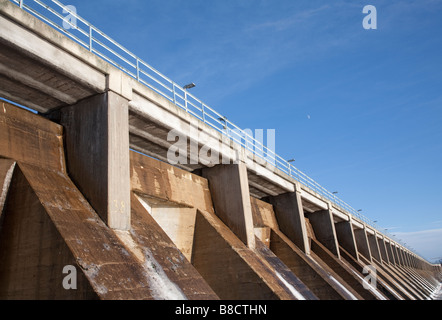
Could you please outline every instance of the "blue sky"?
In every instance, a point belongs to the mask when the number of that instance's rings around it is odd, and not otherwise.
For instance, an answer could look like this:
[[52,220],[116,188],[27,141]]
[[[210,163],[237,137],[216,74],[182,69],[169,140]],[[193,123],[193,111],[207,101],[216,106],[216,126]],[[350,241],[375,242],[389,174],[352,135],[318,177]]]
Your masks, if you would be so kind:
[[[125,0],[64,0],[64,4],[74,5],[80,15],[179,84],[195,83],[192,93],[242,128],[276,130],[276,152],[287,159],[295,158],[297,167],[331,191],[339,191],[338,196],[405,242],[430,261],[442,257],[442,184],[442,0],[363,1],[223,0]],[[377,8],[377,30],[367,30],[362,27],[363,7],[369,4]]]

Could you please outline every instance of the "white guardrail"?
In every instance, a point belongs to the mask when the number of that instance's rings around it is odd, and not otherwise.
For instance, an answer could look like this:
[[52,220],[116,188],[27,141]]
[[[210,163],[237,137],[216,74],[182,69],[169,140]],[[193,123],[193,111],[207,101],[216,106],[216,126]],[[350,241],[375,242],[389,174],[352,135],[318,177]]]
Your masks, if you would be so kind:
[[9,0],[72,39],[100,57],[175,104],[206,124],[227,136],[255,155],[271,163],[278,169],[317,193],[379,232],[388,236],[393,240],[400,243],[400,239],[395,239],[384,229],[379,228],[376,224],[308,176],[266,146],[213,109],[138,57],[78,15],[73,7],[56,0]]

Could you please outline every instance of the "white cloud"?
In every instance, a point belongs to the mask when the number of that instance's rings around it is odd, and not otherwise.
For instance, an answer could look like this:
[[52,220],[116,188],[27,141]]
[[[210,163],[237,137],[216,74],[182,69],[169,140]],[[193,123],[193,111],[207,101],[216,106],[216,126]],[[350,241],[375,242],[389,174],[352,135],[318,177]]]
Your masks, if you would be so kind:
[[307,21],[313,18],[317,15],[330,8],[330,5],[324,5],[318,8],[315,8],[302,11],[298,11],[294,14],[288,17],[280,18],[275,20],[264,22],[249,26],[248,31],[260,31],[263,29],[271,29],[274,31],[282,31],[291,28],[298,27]]
[[407,246],[415,249],[415,252],[431,262],[434,262],[435,258],[440,258],[442,255],[442,228],[437,229],[433,229],[411,232],[394,232],[393,234],[398,238],[405,242]]

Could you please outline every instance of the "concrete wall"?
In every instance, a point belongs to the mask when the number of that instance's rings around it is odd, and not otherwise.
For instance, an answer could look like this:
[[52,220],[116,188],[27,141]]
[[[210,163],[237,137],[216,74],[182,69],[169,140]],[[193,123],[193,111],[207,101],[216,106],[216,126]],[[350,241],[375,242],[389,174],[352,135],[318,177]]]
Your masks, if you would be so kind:
[[[7,184],[3,183],[2,194],[6,194],[0,221],[1,250],[0,271],[1,284],[0,296],[5,299],[172,299],[176,298],[199,299],[217,299],[217,296],[153,219],[149,220],[142,205],[131,199],[132,228],[128,231],[111,229],[91,206],[65,171],[63,140],[59,135],[63,128],[39,116],[5,103],[5,113],[9,120],[0,122],[0,129],[4,132],[14,132],[14,139],[5,134],[0,136],[0,157],[2,182],[9,180]],[[78,276],[78,290],[65,290],[61,284],[66,276],[62,269],[68,265],[74,266]],[[26,154],[28,141],[38,141],[39,151],[46,154],[45,158],[31,152]],[[11,124],[23,123],[23,119],[33,119],[19,131],[15,131]]]
[[[397,263],[387,265],[380,255],[366,257],[360,250],[373,248],[375,235],[356,227],[349,221],[337,221],[329,210],[313,211],[311,202],[304,201],[300,193],[284,196],[293,202],[297,211],[278,213],[281,198],[266,197],[267,203],[250,195],[248,177],[238,165],[215,167],[198,175],[132,151],[127,154],[129,160],[130,226],[128,230],[112,228],[104,215],[98,213],[84,192],[82,182],[75,183],[66,154],[74,149],[64,145],[70,135],[79,135],[42,117],[3,102],[3,119],[0,123],[1,139],[0,169],[2,209],[0,235],[2,239],[0,273],[2,281],[0,296],[9,299],[183,299],[348,299],[423,299],[431,295],[437,283],[436,274],[411,267],[401,248],[383,243]],[[80,290],[73,292],[58,288],[65,276],[61,271],[65,265],[73,265],[79,273],[78,283]],[[365,289],[363,267],[369,263],[370,258],[378,271],[378,287]],[[106,191],[95,192],[98,200],[109,199]],[[236,192],[227,192],[219,186],[233,186]],[[75,117],[68,117],[67,124],[76,126]],[[96,190],[108,185],[104,178]],[[18,234],[12,231],[18,228],[29,231]],[[16,252],[26,252],[26,262]],[[292,238],[300,229],[303,237]],[[40,281],[27,281],[26,274]],[[42,281],[48,285],[47,291],[41,289]],[[253,242],[245,236],[253,232]],[[39,149],[32,149],[30,143],[39,145]],[[294,206],[286,204],[285,211]]]
[[[119,299],[349,299],[426,299],[440,284],[440,267],[430,264],[285,174],[256,158],[212,128],[196,119],[163,97],[132,79],[98,57],[6,0],[0,0],[0,95],[31,107],[45,115],[47,119],[2,102],[0,110],[0,218],[0,257],[1,296],[6,298]],[[171,144],[166,135],[172,129],[187,135],[190,141],[211,141],[212,150],[231,163],[221,165],[201,162],[172,165],[167,163],[167,151]],[[49,290],[65,279],[58,270],[67,263],[74,265],[80,274],[81,290],[75,293],[59,289]],[[40,282],[19,280],[28,271],[47,282],[49,289],[39,291]],[[377,286],[365,286],[367,266],[376,272]],[[25,228],[33,236],[28,238],[10,230]],[[22,251],[29,255],[29,266],[17,254]],[[151,156],[155,159],[133,152],[130,148]],[[44,268],[51,263],[55,268]]]

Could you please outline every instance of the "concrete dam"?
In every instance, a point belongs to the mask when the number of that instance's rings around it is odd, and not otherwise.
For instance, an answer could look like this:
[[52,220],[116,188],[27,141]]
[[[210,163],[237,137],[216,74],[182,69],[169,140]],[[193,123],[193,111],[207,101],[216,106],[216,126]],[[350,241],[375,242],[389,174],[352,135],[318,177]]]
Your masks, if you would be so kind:
[[[78,37],[60,27],[63,16],[48,17],[63,8],[59,1],[45,1],[52,6],[40,6],[41,1],[0,0],[0,94],[5,100],[0,101],[0,299],[147,300],[432,300],[441,288],[442,265],[432,264],[379,230],[342,201],[329,196],[328,192],[295,168],[266,151],[275,161],[268,161],[262,155],[248,148],[247,138],[234,136],[239,132],[235,126],[195,97],[79,17],[84,31]],[[170,150],[176,145],[169,132],[186,137],[184,161],[170,163]],[[211,151],[210,160],[193,156],[192,150],[200,155],[209,147]]]

